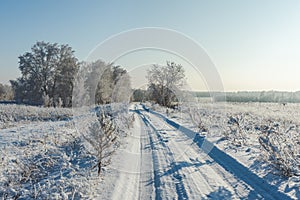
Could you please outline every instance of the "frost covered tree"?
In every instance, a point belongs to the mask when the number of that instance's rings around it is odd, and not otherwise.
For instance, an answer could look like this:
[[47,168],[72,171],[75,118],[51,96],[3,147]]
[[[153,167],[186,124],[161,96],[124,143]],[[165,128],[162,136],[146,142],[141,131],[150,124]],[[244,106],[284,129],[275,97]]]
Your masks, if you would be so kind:
[[130,78],[126,70],[118,66],[114,66],[110,63],[106,63],[102,60],[98,60],[93,62],[84,62],[80,63],[79,71],[75,79],[75,90],[73,90],[73,101],[75,106],[98,104],[108,104],[114,102],[128,102],[130,98],[132,92],[131,87],[131,83]]
[[72,48],[67,45],[60,45],[56,43],[49,43],[41,41],[43,42],[38,42],[31,48],[31,52],[27,52],[20,56],[19,57],[19,66],[22,76],[15,81],[11,81],[11,82],[15,95],[17,101],[32,104],[42,104],[45,96],[49,96],[52,105],[56,106],[60,97],[64,106],[70,106],[71,102],[71,97],[73,86],[74,77],[77,72],[78,68],[77,60],[74,55]]
[[106,104],[111,102],[111,98],[113,89],[113,74],[110,66],[107,66],[101,75],[100,75],[96,91],[96,95],[95,99],[97,104]]
[[112,101],[115,102],[127,102],[127,104],[130,100],[131,92],[132,94],[131,83],[130,78],[126,70],[125,70],[118,66],[114,67],[113,68],[113,79],[114,85],[112,97]]
[[87,75],[89,72],[88,64],[86,62],[82,62],[78,65],[80,66],[78,72],[75,76],[74,87],[72,95],[72,106],[74,107],[78,107],[83,106],[90,105],[90,100],[88,91],[86,85]]
[[133,100],[133,101],[138,102],[142,102],[146,100],[147,100],[146,91],[141,89],[135,89],[133,92],[132,96]]
[[68,107],[72,106],[72,93],[74,86],[74,82],[75,76],[78,71],[79,67],[77,61],[77,59],[73,56],[74,52],[70,46],[66,45],[61,45],[59,51],[59,59],[60,57],[59,63],[56,68],[53,82],[52,97],[56,105],[57,106],[62,105],[60,106]]
[[12,88],[8,85],[6,85],[0,84],[0,100],[11,100],[13,99],[13,95]]
[[106,104],[114,102],[128,102],[128,100],[131,95],[131,85],[130,78],[126,70],[118,66],[113,66],[113,64],[107,64],[100,60],[90,63],[86,63],[86,67],[88,71],[85,81],[85,87],[87,91],[90,101],[89,99],[90,104]]
[[88,142],[91,147],[90,154],[96,157],[96,164],[94,168],[98,167],[98,176],[102,175],[101,174],[102,168],[110,164],[112,155],[115,151],[117,146],[116,144],[117,136],[114,125],[111,119],[103,113],[102,112],[99,116],[98,121],[94,122],[89,128],[89,133],[83,136],[87,142]]
[[175,91],[184,84],[185,80],[185,76],[183,67],[179,64],[177,64],[173,62],[167,62],[166,66],[153,65],[148,71],[147,77],[149,82],[149,93],[156,102],[157,103],[164,106],[170,107],[172,103],[172,101],[176,101],[176,96],[174,92]]
[[109,102],[109,97],[111,96],[112,88],[112,81],[111,64],[107,64],[101,60],[97,60],[97,61],[89,63],[84,63],[85,65],[86,70],[85,75],[86,75],[84,83],[89,99],[89,103],[92,104],[101,104],[105,103],[105,101]]

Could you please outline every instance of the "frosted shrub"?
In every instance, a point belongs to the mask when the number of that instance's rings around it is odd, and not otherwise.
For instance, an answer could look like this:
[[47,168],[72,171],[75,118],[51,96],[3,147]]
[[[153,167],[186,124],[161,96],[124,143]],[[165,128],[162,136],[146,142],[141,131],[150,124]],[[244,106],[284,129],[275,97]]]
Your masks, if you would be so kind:
[[115,125],[116,123],[116,128],[119,135],[122,133],[126,136],[126,134],[127,130],[133,127],[133,123],[135,119],[134,114],[131,114],[127,113],[129,114],[124,114],[118,115],[118,117],[114,119]]
[[299,126],[293,123],[288,121],[284,121],[281,123],[279,123],[269,120],[266,124],[261,126],[260,129],[261,135],[260,133],[259,142],[261,147],[262,155],[263,159],[271,164],[277,169],[285,176],[290,177],[295,175],[300,176],[300,140],[299,136],[300,132]]
[[203,118],[204,117],[198,109],[188,109],[189,118],[190,118],[193,124],[196,128],[198,133],[203,134],[203,133],[207,133],[209,132],[208,128],[204,125]]
[[[87,155],[81,140],[76,133],[62,126],[56,127],[50,127],[45,130],[41,130],[18,137],[18,141],[14,141],[0,149],[1,158],[0,165],[0,198],[7,199],[73,199],[82,199],[83,195],[95,189],[90,189],[90,178],[91,160],[95,159]],[[58,141],[55,135],[61,135]]]
[[243,124],[244,124],[245,120],[245,116],[242,114],[235,116],[229,116],[229,118],[227,122],[227,128],[223,133],[226,139],[227,139],[231,141],[233,145],[238,146],[244,146],[242,145],[246,144],[247,138],[246,140],[246,135]]
[[13,122],[26,121],[51,121],[64,120],[71,119],[71,118],[73,114],[71,109],[65,108],[52,108],[54,107],[47,108],[30,106],[20,105],[0,105],[0,122],[5,123]]
[[[89,109],[87,113],[82,112],[74,114],[79,116],[68,121],[56,123],[49,122],[39,123],[40,127],[30,126],[24,128],[26,135],[21,131],[12,132],[8,143],[0,147],[0,199],[97,199],[97,191],[99,180],[93,173],[91,169],[98,167],[98,174],[100,175],[102,167],[107,166],[111,160],[111,156],[118,146],[118,139],[122,124],[124,126],[123,131],[128,131],[126,127],[130,125],[134,119],[134,116],[129,114],[128,107],[120,104],[102,106],[105,112],[99,112],[98,116],[95,121],[95,113]],[[0,112],[4,113],[0,118],[3,123],[12,122],[23,120],[48,119],[54,119],[58,120],[61,116],[72,114],[71,109],[33,107],[29,106],[7,105],[9,106],[0,106]],[[76,124],[77,131],[73,130]]]
[[6,158],[4,162],[6,170],[2,171],[3,180],[2,180],[0,196],[5,196],[9,199],[15,199],[19,198],[30,199],[48,199],[53,197],[53,195],[58,196],[62,199],[68,199],[66,198],[61,198],[65,196],[70,197],[75,195],[76,191],[84,191],[86,188],[78,188],[77,184],[71,176],[78,171],[82,171],[76,165],[72,165],[69,158],[66,155],[59,151],[43,151],[30,153],[28,145],[26,154],[15,159]]
[[130,129],[133,125],[134,120],[134,115],[129,113],[128,104],[124,103],[114,103],[110,104],[98,106],[95,109],[96,114],[100,120],[102,114],[103,114],[108,118],[111,120],[115,127],[116,134],[119,136],[126,136],[127,134],[128,129]]
[[88,143],[90,147],[89,153],[96,158],[96,165],[92,168],[98,168],[98,176],[102,175],[101,174],[102,168],[110,164],[111,160],[111,157],[117,148],[116,143],[117,136],[115,131],[115,127],[111,119],[103,113],[102,112],[98,118],[98,121],[93,122],[89,128],[89,130],[88,134],[83,135],[83,136]]

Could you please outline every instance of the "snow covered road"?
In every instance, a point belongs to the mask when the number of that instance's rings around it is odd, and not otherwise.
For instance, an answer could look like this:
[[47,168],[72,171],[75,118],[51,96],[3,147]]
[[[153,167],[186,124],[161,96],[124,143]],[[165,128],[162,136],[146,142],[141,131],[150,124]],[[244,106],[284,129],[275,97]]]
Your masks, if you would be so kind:
[[132,110],[136,115],[133,129],[131,134],[127,140],[127,144],[120,150],[116,156],[116,161],[113,167],[119,171],[118,177],[116,177],[111,199],[214,199],[290,199],[289,197],[264,181],[244,167],[231,157],[213,146],[208,147],[209,152],[203,150],[197,141],[191,139],[187,129],[183,128],[179,129],[162,115],[144,109],[140,104]]
[[[141,110],[140,115],[148,129],[148,134],[152,141],[153,145],[153,154],[157,156],[153,157],[158,166],[154,166],[154,172],[158,180],[155,181],[159,183],[155,186],[155,190],[157,190],[155,198],[158,199],[223,199],[242,198],[245,194],[249,193],[250,188],[240,181],[234,179],[231,174],[229,174],[219,166],[196,145],[193,141],[158,117],[153,114],[142,111]],[[231,186],[234,181],[235,187]],[[230,182],[226,179],[231,180],[235,180]]]
[[[285,192],[289,190],[272,185],[269,181],[262,178],[240,163],[234,154],[229,155],[203,137],[173,121],[163,114],[147,109],[144,105],[132,104],[131,109],[135,119],[130,130],[126,129],[127,136],[120,136],[120,146],[113,156],[111,164],[105,167],[100,181],[98,177],[85,178],[93,171],[90,158],[85,155],[79,139],[80,133],[73,128],[75,120],[71,121],[62,121],[34,122],[30,123],[18,122],[15,127],[0,130],[0,145],[2,152],[2,166],[16,166],[8,168],[8,172],[13,172],[14,168],[23,166],[18,164],[17,160],[23,160],[27,162],[24,166],[32,166],[35,162],[34,158],[38,159],[43,156],[54,163],[52,168],[46,169],[50,172],[39,180],[43,185],[48,180],[54,180],[44,191],[43,195],[50,198],[52,189],[62,187],[56,183],[66,182],[63,193],[65,195],[74,196],[76,190],[82,191],[81,197],[88,197],[92,199],[111,199],[115,200],[132,199],[226,199],[291,199]],[[9,178],[6,168],[2,168],[3,175],[0,179],[2,186],[14,196],[16,189],[5,186],[6,174]],[[83,130],[90,117],[89,115],[78,118]],[[34,190],[29,187],[30,183],[25,182],[23,187],[26,195],[30,195]],[[15,183],[14,187],[18,189],[19,185]],[[67,190],[71,187],[75,188],[75,190]]]

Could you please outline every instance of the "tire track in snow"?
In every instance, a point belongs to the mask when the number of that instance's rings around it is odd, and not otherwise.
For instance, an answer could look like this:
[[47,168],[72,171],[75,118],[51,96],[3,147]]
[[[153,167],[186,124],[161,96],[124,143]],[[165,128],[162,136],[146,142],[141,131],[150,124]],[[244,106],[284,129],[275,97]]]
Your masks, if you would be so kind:
[[[147,127],[149,127],[148,132],[150,142],[152,151],[153,158],[154,176],[155,199],[171,199],[175,198],[180,199],[188,199],[188,195],[185,187],[183,183],[183,175],[179,171],[181,166],[176,165],[175,159],[173,153],[166,144],[156,127],[154,127],[152,123],[138,110],[137,112],[140,116],[144,122]],[[175,193],[177,195],[174,197]]]
[[156,154],[155,153],[155,148],[153,138],[148,134],[151,134],[151,131],[150,126],[144,115],[142,115],[138,110],[137,112],[143,121],[145,125],[146,126],[144,130],[146,131],[149,139],[149,143],[151,150],[152,157],[153,175],[153,180],[151,184],[155,185],[154,186],[155,194],[155,199],[159,199],[161,196],[161,191],[160,189],[161,183],[158,172],[160,171],[156,170],[157,169],[159,168],[158,158]]
[[153,157],[149,139],[147,131],[147,127],[144,126],[144,122],[140,120],[139,120],[142,125],[141,135],[140,139],[141,143],[141,153],[140,158],[141,166],[139,188],[139,198],[137,198],[142,200],[147,199],[152,199],[155,195],[155,188],[152,182],[154,178],[153,167]]
[[[173,142],[172,145],[169,145],[174,154],[177,155],[176,160],[183,160],[182,173],[186,175],[184,183],[189,190],[190,197],[193,199],[201,197],[204,198],[209,192],[212,193],[219,187],[223,187],[231,192],[232,198],[245,198],[245,196],[251,190],[252,199],[261,197],[250,187],[247,184],[240,180],[235,179],[235,178],[216,163],[195,144],[188,138],[179,131],[174,131],[174,140],[178,140],[177,142]],[[163,124],[166,128],[172,129],[172,126],[156,116],[151,116],[151,120],[152,118],[160,122],[155,124]],[[238,190],[233,187],[232,184],[239,188]],[[187,161],[191,161],[192,162],[187,164]],[[201,158],[201,162],[197,159]]]
[[[208,166],[211,161],[207,160],[203,160],[199,161],[198,159],[200,152],[194,150],[191,146],[191,142],[188,142],[186,137],[182,137],[182,134],[177,131],[172,127],[168,124],[163,121],[159,118],[155,116],[151,115],[151,118],[155,126],[163,126],[165,130],[172,130],[172,141],[168,142],[170,148],[176,157],[176,164],[180,173],[184,178],[183,182],[184,186],[187,190],[189,199],[207,198],[207,194],[212,193],[219,187],[227,184],[221,184],[225,182],[220,181],[217,183],[215,179],[216,175],[212,178],[211,178],[201,171],[207,172],[207,169],[211,170],[209,166]],[[195,159],[191,158],[194,157]],[[170,133],[167,134],[170,135]]]
[[140,125],[140,121],[136,120],[134,123],[135,129],[132,130],[132,135],[129,141],[130,143],[126,145],[125,149],[122,151],[120,151],[119,160],[113,167],[119,171],[119,176],[117,180],[115,185],[113,194],[111,199],[116,200],[122,200],[127,199],[129,200],[134,199],[138,199],[140,194],[140,190],[138,189],[140,184],[141,166],[141,153],[140,132],[141,132]]
[[[291,198],[285,194],[281,192],[274,186],[269,184],[262,178],[252,172],[246,167],[241,164],[236,160],[232,157],[221,150],[205,139],[203,138],[199,138],[195,141],[199,148],[204,150],[205,153],[206,149],[201,145],[206,145],[213,148],[209,150],[212,151],[206,152],[209,157],[213,159],[216,163],[226,171],[226,173],[230,173],[237,181],[237,183],[244,182],[248,187],[252,189],[247,197],[252,198],[262,199],[260,198],[269,199],[281,199],[279,200],[287,199]],[[147,110],[148,112],[162,119],[166,123],[170,125],[188,137],[193,140],[195,136],[195,132],[188,129],[167,118],[161,114],[148,109]]]

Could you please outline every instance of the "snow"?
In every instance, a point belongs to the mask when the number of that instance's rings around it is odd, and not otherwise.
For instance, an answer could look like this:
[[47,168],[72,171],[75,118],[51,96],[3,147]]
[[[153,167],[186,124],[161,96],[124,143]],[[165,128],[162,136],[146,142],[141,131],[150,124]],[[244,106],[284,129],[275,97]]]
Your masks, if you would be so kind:
[[[162,118],[166,117],[165,121],[169,122],[190,135],[190,137],[193,137],[191,130],[198,131],[189,119],[188,115],[187,108],[196,107],[205,115],[202,118],[206,127],[211,131],[206,135],[205,139],[214,145],[217,149],[233,158],[255,175],[262,181],[264,181],[273,187],[273,190],[278,190],[286,194],[294,199],[300,198],[299,187],[300,189],[300,181],[299,176],[295,176],[288,178],[284,177],[266,161],[262,160],[263,154],[259,146],[258,138],[260,133],[257,129],[257,126],[263,125],[267,122],[272,121],[282,123],[287,122],[295,124],[299,124],[299,112],[300,104],[289,104],[285,106],[275,103],[229,103],[225,104],[219,103],[203,103],[196,105],[182,105],[178,111],[174,110],[170,110],[167,118],[166,109],[157,106],[147,105],[150,109],[151,113],[153,108],[158,111],[157,115]],[[247,120],[242,124],[245,131],[246,144],[243,146],[237,146],[233,145],[231,140],[225,139],[222,132],[226,130],[226,121],[221,121],[228,116],[239,116],[246,113],[248,116]],[[230,167],[227,163],[223,168]],[[294,145],[297,145],[296,140]]]
[[111,167],[119,170],[119,175],[118,180],[114,189],[112,200],[131,199],[138,199],[139,195],[139,189],[138,191],[139,186],[141,166],[140,155],[141,153],[140,133],[141,132],[139,120],[135,120],[134,125],[135,129],[132,130],[130,137],[131,139],[130,144],[125,147],[120,149],[117,156],[119,156],[115,163],[113,163]]
[[[241,194],[236,198],[261,198],[272,199],[276,198],[283,199],[287,199],[289,197],[278,191],[273,186],[269,185],[257,176],[249,171],[249,170],[227,154],[215,147],[207,141],[203,152],[198,148],[197,152],[193,153],[195,146],[190,137],[192,132],[182,127],[178,128],[178,124],[157,113],[150,111],[150,119],[156,124],[152,127],[157,127],[164,123],[166,128],[168,125],[180,131],[173,130],[176,134],[173,135],[172,140],[168,140],[168,146],[174,157],[172,163],[168,163],[174,165],[175,171],[182,171],[182,175],[175,175],[183,182],[182,184],[192,180],[196,183],[206,181],[206,186],[201,184],[201,193],[196,189],[199,187],[190,187],[195,184],[187,184],[190,190],[185,193],[181,193],[186,191],[184,190],[175,192],[178,196],[173,198],[180,198],[189,197],[193,199],[197,197],[202,193],[202,199],[206,196],[210,196],[210,192],[212,192],[219,188],[223,187],[233,195],[234,193]],[[186,176],[191,174],[191,169],[195,164],[191,164],[191,160],[195,161],[200,159],[203,161],[197,164],[205,166],[196,168],[201,175],[202,173],[202,177],[195,178],[195,176],[188,177]],[[234,190],[230,183],[226,183],[226,179],[220,175],[221,173],[226,174],[223,176],[236,179],[241,191],[233,192]],[[199,139],[196,142],[199,147],[202,148],[203,141]],[[197,156],[202,155],[200,158],[196,157],[191,157],[191,155]],[[181,133],[187,132],[187,137]],[[197,194],[194,197],[190,194]],[[224,168],[220,172],[220,168]],[[183,184],[182,188],[186,188]],[[159,118],[155,117],[156,114]],[[158,121],[160,117],[161,121]]]
[[[297,121],[298,114],[294,111],[300,107],[296,104],[288,105],[283,108],[279,105],[269,104],[230,104],[225,107],[219,104],[213,110],[209,104],[205,107],[201,105],[207,116],[214,116],[204,120],[205,126],[209,122],[210,133],[206,135],[198,134],[188,116],[184,111],[171,111],[167,117],[163,108],[156,106],[156,112],[150,107],[135,103],[131,105],[129,114],[124,110],[115,114],[122,116],[117,118],[119,137],[119,147],[113,156],[111,164],[105,167],[101,177],[97,177],[97,170],[92,168],[95,162],[94,158],[86,153],[86,143],[81,136],[82,132],[87,131],[87,125],[95,116],[95,109],[86,109],[85,114],[82,110],[71,117],[68,110],[56,110],[55,118],[50,120],[40,117],[34,119],[22,117],[22,113],[17,112],[18,107],[14,106],[10,114],[5,115],[7,119],[11,116],[18,116],[18,120],[3,120],[0,138],[1,161],[0,166],[0,197],[31,199],[35,197],[57,199],[213,199],[296,199],[300,197],[298,177],[285,178],[275,174],[271,174],[272,170],[271,166],[260,160],[260,152],[256,133],[247,133],[247,145],[239,147],[233,146],[229,140],[224,139],[220,132],[224,130],[217,116],[224,115],[224,108],[232,116],[237,113],[250,113],[251,119],[247,121],[247,127],[267,116],[263,112],[268,110],[267,118],[288,119]],[[33,182],[18,179],[8,182],[14,177],[21,178],[22,170],[28,163],[39,173],[30,177]],[[26,113],[34,113],[38,116],[49,116],[48,111],[42,108],[26,108]],[[10,113],[8,104],[1,113]],[[68,114],[68,120],[56,116]],[[127,125],[131,118],[135,119],[131,127]],[[256,108],[261,108],[259,113]]]

